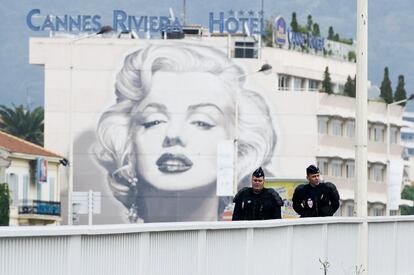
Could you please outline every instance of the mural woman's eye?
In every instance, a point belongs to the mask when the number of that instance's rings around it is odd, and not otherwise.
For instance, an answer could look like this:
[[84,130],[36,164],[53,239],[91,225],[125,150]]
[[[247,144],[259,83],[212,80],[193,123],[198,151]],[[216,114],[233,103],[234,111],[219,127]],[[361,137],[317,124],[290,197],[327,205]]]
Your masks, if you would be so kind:
[[142,122],[141,125],[146,129],[153,127],[162,123],[165,123],[165,121],[159,120],[152,120],[154,121]]
[[209,123],[202,121],[194,121],[190,123],[196,126],[201,129],[206,130],[208,130],[216,126]]

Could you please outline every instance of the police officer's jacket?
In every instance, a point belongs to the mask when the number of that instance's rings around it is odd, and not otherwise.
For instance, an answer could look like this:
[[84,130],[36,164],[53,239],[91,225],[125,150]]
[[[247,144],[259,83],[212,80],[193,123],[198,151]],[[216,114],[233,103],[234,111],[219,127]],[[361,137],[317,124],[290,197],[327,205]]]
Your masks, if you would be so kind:
[[302,217],[315,217],[332,216],[336,212],[339,207],[339,194],[334,184],[329,182],[321,182],[318,186],[312,187],[309,183],[300,185],[295,189],[293,196],[293,207],[296,212]]
[[258,194],[254,194],[252,187],[246,187],[239,191],[236,195],[233,201],[235,204],[232,220],[258,220],[277,219],[281,219],[281,206],[283,205],[283,201],[280,197],[278,193],[273,189],[263,188],[262,192]]

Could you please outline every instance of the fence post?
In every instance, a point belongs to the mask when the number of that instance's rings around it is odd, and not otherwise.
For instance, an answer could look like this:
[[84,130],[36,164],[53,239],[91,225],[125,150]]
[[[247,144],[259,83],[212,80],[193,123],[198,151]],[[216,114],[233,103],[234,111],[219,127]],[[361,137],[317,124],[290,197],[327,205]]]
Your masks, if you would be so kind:
[[253,244],[254,238],[254,229],[252,228],[248,228],[246,234],[246,258],[245,262],[246,266],[245,271],[247,272],[244,274],[248,275],[253,274],[253,266],[252,261],[248,260],[250,259],[250,251],[252,251]]
[[198,260],[197,267],[197,273],[198,275],[202,275],[206,274],[206,238],[207,238],[206,234],[206,230],[199,230],[198,235],[198,249],[197,262]]
[[81,247],[81,235],[71,235],[73,236],[68,236],[69,240],[68,245],[68,254],[67,265],[68,263],[67,270],[67,275],[72,275],[74,274],[81,275],[83,274],[81,268],[82,264],[82,260],[81,258],[82,254]]
[[151,252],[150,245],[150,235],[149,231],[144,233],[139,233],[140,237],[139,248],[139,258],[140,256],[139,263],[139,269],[138,274],[141,275],[145,275],[150,274],[149,265],[150,267],[150,256]]

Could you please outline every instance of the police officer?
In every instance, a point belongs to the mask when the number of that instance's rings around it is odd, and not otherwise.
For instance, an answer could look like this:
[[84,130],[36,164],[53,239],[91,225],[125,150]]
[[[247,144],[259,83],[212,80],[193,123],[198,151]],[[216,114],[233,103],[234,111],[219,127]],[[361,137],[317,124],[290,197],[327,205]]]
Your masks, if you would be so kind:
[[261,167],[260,167],[252,173],[252,187],[246,187],[240,190],[235,196],[233,201],[235,204],[232,220],[256,220],[279,219],[281,218],[281,206],[283,205],[283,201],[277,192],[273,189],[264,188],[265,176]]
[[308,184],[299,185],[295,190],[293,196],[293,209],[302,217],[314,217],[333,216],[339,207],[339,194],[335,185],[329,182],[320,182],[320,172],[319,168],[313,165],[311,165],[306,169]]

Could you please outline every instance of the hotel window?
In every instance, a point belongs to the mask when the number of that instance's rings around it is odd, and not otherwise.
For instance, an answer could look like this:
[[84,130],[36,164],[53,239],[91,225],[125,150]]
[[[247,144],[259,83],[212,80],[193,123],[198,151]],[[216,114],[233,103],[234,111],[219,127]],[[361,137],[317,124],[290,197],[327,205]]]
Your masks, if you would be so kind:
[[377,142],[384,142],[384,127],[380,126],[374,126],[373,131],[374,129],[374,141]]
[[342,161],[338,160],[332,160],[331,165],[331,176],[336,177],[342,177]]
[[328,159],[322,159],[318,158],[317,161],[317,166],[319,167],[320,171],[321,174],[323,175],[327,175],[328,173]]
[[350,138],[356,137],[355,136],[355,122],[353,121],[347,121],[346,124],[346,136]]
[[403,118],[402,119],[407,121],[414,122],[414,117],[403,116]]
[[375,182],[382,182],[384,181],[384,177],[383,172],[384,174],[384,169],[383,165],[378,164],[374,164],[371,168],[371,180]]
[[383,216],[383,212],[384,212],[382,208],[376,207],[374,207],[373,210],[373,216]]
[[319,89],[320,81],[310,79],[309,82],[309,91],[319,91]]
[[403,132],[405,133],[401,133],[401,139],[405,141],[410,142],[414,141],[414,133],[409,133]]
[[372,140],[372,125],[368,123],[368,127],[367,132],[368,130],[367,137],[368,135],[368,140]]
[[397,144],[398,138],[398,128],[394,127],[390,127],[390,143],[393,144]]
[[331,125],[332,133],[333,136],[342,136],[342,121],[337,119],[335,119],[331,121]]
[[321,134],[327,134],[328,132],[328,118],[326,117],[318,117],[318,133]]
[[297,91],[304,91],[305,89],[305,79],[296,77],[294,79],[294,90]]
[[281,90],[286,91],[284,90],[289,90],[290,78],[290,76],[284,75],[279,75],[278,80],[278,89]]
[[240,41],[236,41],[235,44],[234,58],[256,58],[258,57],[257,52],[257,42],[250,42]]
[[346,165],[346,178],[354,178],[355,170],[355,166],[354,162],[347,162]]

